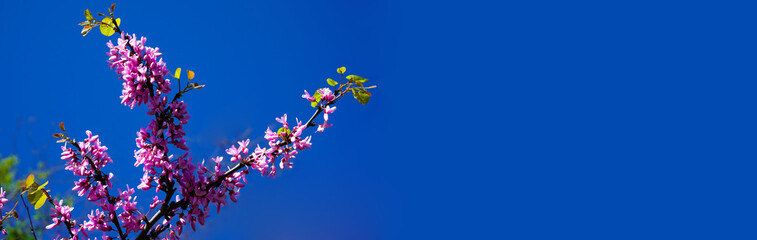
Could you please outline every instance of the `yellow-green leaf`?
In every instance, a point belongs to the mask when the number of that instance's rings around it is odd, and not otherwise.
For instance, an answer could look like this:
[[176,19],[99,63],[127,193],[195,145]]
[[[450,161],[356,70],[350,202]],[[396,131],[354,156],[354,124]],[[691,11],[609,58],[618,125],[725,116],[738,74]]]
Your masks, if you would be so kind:
[[187,70],[187,75],[189,80],[192,80],[194,78],[195,74],[193,71],[189,70]]
[[121,23],[120,25],[121,20],[122,19],[118,18],[117,17],[115,26],[118,27],[121,25]]
[[327,81],[329,85],[334,86],[338,84],[337,82],[330,78],[328,78]]
[[369,92],[368,92],[363,89],[361,89],[358,93],[358,94],[357,98],[360,103],[364,105],[369,101],[370,96],[371,96]]
[[92,16],[90,11],[87,8],[84,13],[87,20],[90,21],[94,20],[93,16]]
[[50,181],[46,181],[46,182],[38,187],[37,190],[43,189],[49,182]]
[[352,81],[357,82],[367,82],[368,80],[356,75],[349,75],[344,78],[346,78],[352,82]]
[[343,67],[338,68],[337,71],[338,73],[342,74],[346,71],[346,67],[343,66]]
[[[43,193],[42,193],[40,197],[39,197],[35,203],[35,210],[36,210],[42,207],[46,201],[47,199],[47,195]],[[44,191],[43,189],[42,191]]]
[[31,204],[35,204],[38,199],[39,199],[41,195],[43,195],[40,191],[36,190],[33,191],[29,190],[26,195],[27,195],[27,202],[28,200]]
[[181,75],[181,68],[177,68],[175,72],[174,77],[177,79],[179,79]]
[[34,176],[35,175],[31,174],[26,178],[25,185],[27,188],[31,186],[34,182]]
[[110,36],[114,34],[115,33],[115,29],[113,27],[109,26],[113,23],[111,18],[105,18],[102,20],[102,24],[100,24],[100,30],[102,34],[106,36]]
[[278,128],[277,135],[279,135],[280,136],[282,132],[284,132],[288,135],[289,134],[291,134],[291,132],[288,128],[282,127],[279,130]]

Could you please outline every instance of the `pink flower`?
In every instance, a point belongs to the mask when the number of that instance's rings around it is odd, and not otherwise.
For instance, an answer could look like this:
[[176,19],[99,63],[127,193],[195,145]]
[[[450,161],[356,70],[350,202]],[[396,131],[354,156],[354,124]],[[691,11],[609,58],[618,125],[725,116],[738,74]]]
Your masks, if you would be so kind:
[[145,172],[140,180],[141,181],[140,185],[137,186],[138,189],[145,190],[145,191],[151,188],[152,187],[151,183],[153,180],[152,176],[151,176],[146,172]]
[[154,209],[158,205],[164,203],[164,201],[163,200],[159,200],[158,196],[154,196],[153,201],[154,202],[149,205],[150,209]]
[[2,187],[0,187],[0,209],[2,209],[4,204],[8,202],[8,198],[7,200],[5,197],[6,192],[4,191]]
[[336,107],[332,107],[328,106],[324,109],[324,123],[318,126],[317,130],[318,132],[322,132],[327,128],[332,126],[332,124],[329,124],[327,123],[329,119],[329,114],[332,113],[336,110]]
[[242,160],[243,158],[242,154],[247,154],[249,150],[248,151],[247,146],[249,143],[249,139],[246,139],[248,140],[238,142],[239,146],[238,148],[232,146],[226,150],[226,153],[232,156],[231,160],[229,161],[234,162],[238,160]]
[[266,130],[264,138],[270,141],[274,141],[280,137],[275,133],[276,132],[271,131],[270,127]]
[[303,139],[299,139],[298,141],[296,141],[294,145],[296,150],[301,150],[310,148],[312,145],[311,140],[311,136],[309,136]]
[[332,92],[329,88],[322,88],[316,91],[322,95],[321,100],[322,101],[329,102],[335,99],[335,97]]
[[63,222],[67,222],[70,221],[71,217],[71,212],[73,209],[73,207],[63,205],[63,200],[61,200],[52,208],[53,212],[50,216],[54,222],[46,226],[46,229],[51,229],[56,226]]
[[305,93],[302,96],[302,98],[306,99],[311,102],[314,102],[316,100],[314,96],[313,98],[307,91],[308,90],[304,90]]
[[333,113],[336,109],[336,107],[327,106],[324,110],[324,114],[329,114]]
[[285,114],[280,118],[276,118],[276,121],[280,123],[282,123],[285,128],[288,128],[289,124],[288,126],[287,119],[287,114]]

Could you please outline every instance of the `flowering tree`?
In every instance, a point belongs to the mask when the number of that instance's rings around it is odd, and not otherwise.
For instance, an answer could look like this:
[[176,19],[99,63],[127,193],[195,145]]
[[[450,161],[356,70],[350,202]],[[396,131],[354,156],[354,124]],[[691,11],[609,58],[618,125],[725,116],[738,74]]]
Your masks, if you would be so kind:
[[[45,184],[37,184],[32,174],[22,187],[27,193],[30,202],[38,208],[48,201],[52,206],[52,222],[46,229],[61,227],[66,234],[58,238],[75,239],[97,237],[104,239],[178,239],[187,224],[196,231],[196,223],[203,225],[213,209],[218,213],[223,206],[236,201],[241,189],[247,184],[246,175],[255,170],[264,176],[275,177],[278,172],[293,166],[293,160],[299,152],[311,147],[312,136],[306,136],[308,127],[316,127],[316,132],[322,132],[330,126],[329,116],[335,112],[337,101],[349,93],[362,104],[366,104],[372,95],[366,90],[376,87],[362,85],[368,80],[355,75],[345,76],[346,67],[337,68],[341,80],[326,79],[330,87],[318,89],[311,95],[306,89],[302,96],[316,110],[305,123],[296,117],[292,125],[286,114],[275,120],[283,126],[274,131],[268,128],[264,136],[268,142],[267,146],[250,148],[248,139],[227,148],[228,162],[221,156],[211,158],[212,162],[194,161],[185,141],[183,127],[189,120],[186,103],[180,99],[186,94],[206,86],[193,81],[196,73],[186,70],[187,77],[183,85],[180,68],[171,74],[158,49],[146,46],[146,38],[124,32],[120,25],[120,18],[114,17],[114,3],[107,14],[98,13],[103,19],[96,19],[86,9],[82,35],[97,27],[107,36],[118,34],[117,43],[108,42],[108,64],[122,79],[121,103],[132,108],[144,105],[153,119],[137,132],[134,167],[142,167],[143,173],[140,183],[135,185],[137,190],[154,192],[154,197],[148,202],[149,212],[139,212],[134,188],[127,185],[122,190],[114,188],[111,180],[115,175],[106,168],[113,161],[98,136],[87,130],[85,140],[78,141],[68,134],[64,125],[60,124],[62,132],[53,134],[62,145],[61,159],[65,160],[65,169],[79,177],[72,188],[82,197],[96,205],[83,220],[72,219],[71,214],[74,208],[52,198],[44,188]],[[7,201],[0,192],[0,210]],[[323,121],[319,123],[316,118],[323,114]],[[170,78],[176,79],[174,86]]]

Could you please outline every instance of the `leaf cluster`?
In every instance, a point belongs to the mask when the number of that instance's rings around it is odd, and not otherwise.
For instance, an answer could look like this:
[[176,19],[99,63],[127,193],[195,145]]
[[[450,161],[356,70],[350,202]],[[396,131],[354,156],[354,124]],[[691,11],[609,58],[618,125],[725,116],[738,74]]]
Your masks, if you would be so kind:
[[[342,66],[344,67],[337,68],[337,73],[339,73],[341,77],[340,83],[336,81],[331,78],[327,78],[327,83],[331,86],[336,87],[335,92],[337,95],[341,91],[347,92],[352,94],[354,98],[358,100],[363,105],[367,104],[372,94],[366,90],[371,89],[376,87],[375,85],[367,87],[363,84],[369,80],[356,75],[348,75],[345,77],[346,67]],[[315,101],[310,103],[312,107],[316,107],[319,103],[322,97],[320,93],[316,91],[313,95]],[[343,83],[346,78],[348,82]]]
[[115,4],[112,4],[109,10],[109,16],[98,12],[98,15],[104,17],[104,18],[100,20],[93,17],[90,11],[87,8],[84,13],[86,20],[78,24],[83,27],[81,31],[82,36],[86,36],[92,29],[99,26],[101,33],[106,36],[110,36],[117,32],[120,32],[121,19],[114,17],[115,8]]

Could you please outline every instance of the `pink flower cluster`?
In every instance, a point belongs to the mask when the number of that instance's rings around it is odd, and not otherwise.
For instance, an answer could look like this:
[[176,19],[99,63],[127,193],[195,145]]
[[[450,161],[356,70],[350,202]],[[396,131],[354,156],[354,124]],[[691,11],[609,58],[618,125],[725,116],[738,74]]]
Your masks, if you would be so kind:
[[87,193],[87,199],[102,205],[106,199],[105,187],[113,187],[108,179],[112,178],[112,172],[107,178],[95,179],[94,173],[112,161],[106,152],[107,147],[103,146],[99,140],[99,135],[92,135],[92,131],[86,130],[87,138],[83,141],[77,142],[76,150],[62,146],[61,160],[67,160],[65,169],[73,172],[74,175],[84,177],[77,181],[73,190],[78,190],[78,195],[83,196]]
[[63,201],[61,200],[56,203],[52,209],[53,213],[50,216],[54,222],[46,226],[46,229],[51,229],[57,226],[61,223],[66,223],[70,224],[75,225],[75,220],[71,220],[71,212],[74,208],[69,206],[63,205]]
[[[104,233],[114,229],[108,225],[114,218],[118,217],[126,233],[142,230],[140,220],[142,216],[136,209],[136,197],[131,197],[135,190],[129,187],[127,191],[122,191],[116,196],[111,196],[108,190],[113,188],[111,181],[113,173],[106,175],[100,170],[112,161],[106,152],[107,147],[103,146],[99,140],[99,135],[92,135],[92,131],[86,131],[87,138],[79,142],[72,148],[62,147],[61,159],[67,160],[65,169],[71,171],[76,175],[83,177],[76,181],[73,190],[78,190],[78,196],[86,195],[88,200],[101,207],[88,215],[89,220],[80,226],[70,219],[70,211],[74,208],[67,206],[63,206],[62,201],[52,208],[54,212],[51,216],[54,222],[46,227],[50,229],[62,222],[68,222],[67,226],[74,235],[80,231],[87,237],[86,230],[99,230]],[[117,214],[118,209],[122,209],[121,213]],[[103,235],[104,239],[109,236]]]
[[168,74],[168,69],[162,59],[157,59],[162,55],[157,48],[145,47],[146,38],[142,37],[138,40],[135,34],[130,36],[124,33],[122,33],[115,46],[110,40],[107,45],[110,49],[107,54],[109,57],[108,61],[111,68],[115,68],[116,73],[118,73],[123,81],[122,99],[121,103],[131,107],[132,108],[136,105],[146,104],[153,97],[158,96],[171,90],[169,80],[162,77]]
[[336,107],[331,107],[327,104],[337,98],[329,88],[322,88],[317,90],[317,95],[321,96],[320,101],[315,97],[311,96],[306,89],[301,97],[313,103],[315,102],[318,104],[317,106],[324,109],[324,123],[319,125],[316,132],[323,132],[327,128],[332,126],[332,124],[328,124],[328,114],[333,113],[336,109]]
[[[134,151],[135,167],[141,166],[144,172],[137,189],[147,191],[155,188],[155,195],[149,205],[150,211],[157,209],[157,213],[151,218],[138,212],[134,188],[129,188],[114,195],[110,195],[112,173],[105,175],[101,169],[113,161],[106,152],[107,148],[100,143],[99,136],[87,131],[87,138],[70,148],[62,147],[61,159],[67,160],[66,168],[81,178],[74,183],[79,196],[85,196],[99,207],[88,214],[83,224],[78,225],[71,218],[72,207],[58,203],[53,207],[53,222],[48,229],[65,222],[72,239],[78,239],[79,232],[88,237],[87,231],[102,231],[104,239],[112,239],[106,233],[118,230],[121,239],[135,232],[141,233],[139,239],[147,235],[158,236],[165,231],[163,239],[178,239],[187,224],[195,231],[197,223],[204,225],[212,207],[216,207],[216,214],[229,200],[236,202],[241,190],[247,183],[246,177],[251,168],[260,172],[263,176],[275,177],[278,170],[294,167],[292,161],[298,153],[312,146],[311,136],[303,136],[303,131],[311,126],[318,126],[317,131],[322,132],[330,126],[329,115],[335,113],[336,107],[331,106],[338,97],[328,88],[317,89],[315,97],[306,92],[301,96],[319,108],[316,114],[324,113],[323,124],[303,123],[297,118],[295,126],[288,123],[286,114],[276,119],[282,126],[275,132],[269,128],[264,132],[268,147],[257,146],[253,151],[249,149],[250,140],[240,141],[226,150],[232,169],[223,164],[224,157],[219,156],[212,158],[212,166],[206,168],[205,161],[194,164],[186,144],[184,127],[190,117],[186,103],[177,100],[185,90],[170,99],[166,94],[171,91],[170,81],[163,77],[168,74],[166,63],[158,58],[162,55],[157,48],[146,47],[144,36],[138,40],[136,35],[121,34],[116,45],[108,41],[109,64],[123,80],[121,103],[131,108],[143,104],[147,105],[147,115],[155,116],[146,127],[138,130],[135,142],[138,149]],[[172,154],[171,150],[184,150],[183,154]],[[160,199],[157,194],[162,191],[166,198]]]
[[293,164],[290,160],[294,158],[296,154],[300,151],[311,147],[311,136],[305,137],[301,137],[302,131],[308,127],[296,118],[297,125],[291,128],[287,121],[287,115],[285,114],[280,118],[275,120],[283,125],[278,132],[273,132],[269,127],[266,131],[264,136],[268,141],[269,148],[262,148],[258,145],[254,152],[252,166],[256,170],[260,171],[262,175],[275,176],[276,172],[275,160],[277,156],[281,157],[279,164],[279,169],[292,168]]

